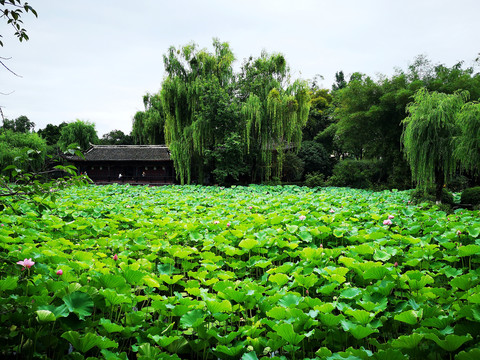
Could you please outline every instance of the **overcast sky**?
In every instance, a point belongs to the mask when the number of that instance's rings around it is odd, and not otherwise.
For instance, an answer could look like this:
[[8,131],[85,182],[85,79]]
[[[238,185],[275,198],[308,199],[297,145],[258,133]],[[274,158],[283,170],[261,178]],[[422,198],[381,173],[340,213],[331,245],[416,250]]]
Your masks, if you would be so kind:
[[172,1],[150,0],[28,0],[38,13],[38,19],[29,14],[22,18],[30,40],[20,44],[2,18],[0,26],[4,47],[0,49],[0,57],[12,57],[4,63],[21,76],[17,77],[0,67],[0,93],[14,92],[8,96],[0,95],[0,103],[5,117],[12,119],[25,114],[40,130],[49,123],[58,124],[79,119],[95,123],[99,136],[117,128],[129,134],[135,112],[143,109],[142,97],[147,92],[153,93],[159,91],[164,74],[162,57],[170,46],[180,46],[193,42],[212,51],[212,37],[229,43],[237,59],[236,68],[249,56],[259,56],[262,50],[284,54],[295,78],[313,79],[316,74],[323,75],[322,87],[331,88],[336,71],[343,70],[346,75],[358,71],[374,77],[378,74],[392,75],[396,67],[404,69],[420,54],[424,54],[434,63],[442,63],[450,66],[462,60],[470,67],[480,52],[480,0],[335,0],[235,0],[183,0]]

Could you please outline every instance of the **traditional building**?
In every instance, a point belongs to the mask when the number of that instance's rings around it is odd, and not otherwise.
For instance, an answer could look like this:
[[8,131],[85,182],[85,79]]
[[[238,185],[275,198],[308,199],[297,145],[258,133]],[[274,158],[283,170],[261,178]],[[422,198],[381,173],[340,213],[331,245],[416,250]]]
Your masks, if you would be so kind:
[[175,180],[175,176],[173,162],[170,157],[170,150],[164,145],[91,145],[91,147],[84,152],[84,158],[74,156],[68,158],[77,168],[80,173],[87,174],[94,183],[98,184],[119,183],[142,184],[172,184]]

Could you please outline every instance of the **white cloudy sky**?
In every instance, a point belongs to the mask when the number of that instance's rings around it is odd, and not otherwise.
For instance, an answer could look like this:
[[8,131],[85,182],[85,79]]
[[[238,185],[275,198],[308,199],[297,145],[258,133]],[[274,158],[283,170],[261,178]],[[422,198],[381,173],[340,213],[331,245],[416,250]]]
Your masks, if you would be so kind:
[[94,122],[100,136],[114,129],[130,133],[133,114],[143,108],[142,97],[146,92],[158,92],[164,75],[162,56],[171,45],[180,46],[194,41],[202,48],[211,49],[212,37],[229,42],[237,58],[237,68],[249,55],[258,56],[263,49],[284,54],[295,77],[311,79],[318,73],[324,77],[323,86],[330,89],[336,72],[342,69],[346,75],[358,71],[373,76],[379,73],[391,75],[396,67],[405,69],[418,54],[425,54],[434,62],[451,66],[461,60],[470,67],[480,51],[480,1],[476,0],[335,0],[181,0],[173,1],[151,0],[28,0],[38,13],[38,19],[29,14],[23,18],[30,40],[20,44],[4,21],[0,25],[4,46],[0,51],[0,57],[11,57],[5,64],[23,77],[17,77],[0,68],[0,93],[14,92],[8,96],[0,95],[0,102],[5,116],[12,119],[24,114],[36,124],[37,131],[49,123],[57,124],[78,119]]

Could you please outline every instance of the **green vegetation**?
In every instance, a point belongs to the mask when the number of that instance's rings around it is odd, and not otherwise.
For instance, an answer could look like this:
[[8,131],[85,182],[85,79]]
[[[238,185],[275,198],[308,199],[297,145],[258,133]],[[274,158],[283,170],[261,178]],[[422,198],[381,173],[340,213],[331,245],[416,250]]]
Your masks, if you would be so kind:
[[64,189],[56,204],[41,213],[27,203],[18,202],[18,215],[9,209],[0,213],[0,313],[2,317],[0,353],[4,357],[62,359],[186,359],[401,359],[476,359],[480,337],[480,217],[478,211],[460,211],[447,215],[434,206],[408,204],[409,192],[379,192],[334,188],[315,190],[293,186],[283,187],[250,186],[225,189],[220,187],[174,186],[157,188],[118,186],[90,187]]
[[475,187],[471,188],[468,188],[463,191],[461,195],[461,203],[464,204],[470,204],[476,206],[480,205],[480,187]]

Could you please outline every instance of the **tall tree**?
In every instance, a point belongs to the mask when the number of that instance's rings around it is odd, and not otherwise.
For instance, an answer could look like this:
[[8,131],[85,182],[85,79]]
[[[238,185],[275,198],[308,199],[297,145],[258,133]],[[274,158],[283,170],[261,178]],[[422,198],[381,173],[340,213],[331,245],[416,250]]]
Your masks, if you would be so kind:
[[143,98],[145,110],[136,113],[133,120],[132,132],[132,136],[136,144],[164,144],[165,142],[164,132],[165,118],[160,94],[156,94],[152,95],[147,93]]
[[218,143],[222,143],[234,117],[235,107],[233,100],[234,81],[232,64],[235,59],[228,43],[222,43],[217,39],[213,40],[214,53],[198,49],[196,44],[189,44],[177,50],[172,46],[164,57],[165,68],[167,76],[162,84],[161,97],[165,115],[165,140],[170,149],[177,175],[182,183],[190,183],[194,178],[203,183],[205,171],[204,157],[206,150],[211,149]]
[[263,180],[269,180],[272,175],[280,179],[283,173],[283,165],[286,148],[293,148],[297,152],[300,147],[302,136],[302,130],[307,122],[310,106],[310,96],[306,81],[298,80],[291,84],[289,82],[289,70],[285,58],[280,54],[269,54],[262,52],[261,56],[255,59],[251,58],[243,64],[239,80],[240,90],[240,96],[245,99],[242,105],[242,114],[246,122],[245,133],[248,152],[254,155],[255,160],[253,164],[252,175],[260,168],[259,176]]
[[57,144],[60,138],[61,130],[63,127],[67,125],[66,121],[61,123],[61,124],[57,125],[51,124],[47,124],[45,128],[37,131],[37,134],[41,136],[42,138],[46,140],[48,146],[57,146]]
[[123,131],[119,130],[113,130],[108,133],[103,135],[101,139],[99,141],[100,144],[105,145],[132,145],[133,143],[133,139],[131,135],[126,135]]
[[80,147],[81,150],[85,150],[92,144],[98,144],[98,136],[95,128],[95,124],[85,121],[77,120],[74,122],[69,123],[61,129],[61,132],[59,142],[60,150],[65,151],[70,145],[74,144]]
[[466,93],[457,93],[449,95],[444,93],[430,92],[423,88],[415,93],[413,102],[407,106],[408,117],[403,120],[404,128],[402,136],[403,150],[412,170],[412,177],[419,188],[426,190],[429,186],[434,185],[437,203],[442,201],[442,187],[456,170],[456,161],[454,155],[454,145],[452,140],[458,133],[456,118],[465,101]]
[[15,132],[18,132],[25,133],[33,131],[34,129],[35,124],[31,121],[29,120],[27,116],[22,115],[14,120],[4,119],[2,128],[6,130],[11,130]]
[[455,138],[455,157],[461,164],[463,168],[475,175],[480,175],[480,103],[476,102],[469,102],[463,106],[463,107],[457,118],[457,123],[461,131],[460,135]]

